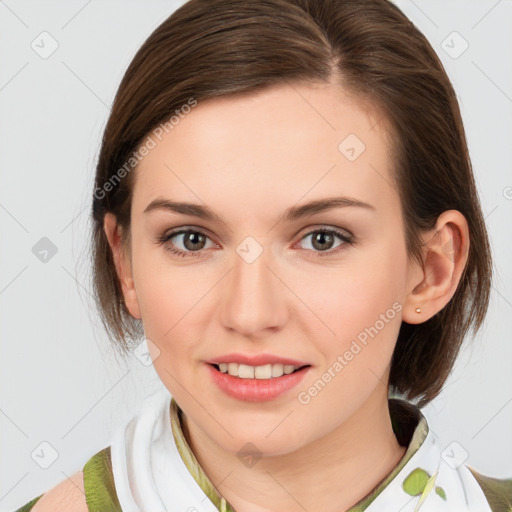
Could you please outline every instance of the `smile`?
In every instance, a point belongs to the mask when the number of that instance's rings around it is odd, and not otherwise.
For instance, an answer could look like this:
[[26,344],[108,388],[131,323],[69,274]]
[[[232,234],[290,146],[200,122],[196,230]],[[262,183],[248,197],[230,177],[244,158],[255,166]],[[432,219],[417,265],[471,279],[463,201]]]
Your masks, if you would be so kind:
[[219,390],[233,398],[244,401],[257,402],[263,402],[273,400],[297,387],[303,380],[308,372],[312,369],[311,365],[298,367],[293,365],[269,364],[258,366],[253,366],[231,362],[229,363],[209,363],[204,365],[208,372],[212,381]]

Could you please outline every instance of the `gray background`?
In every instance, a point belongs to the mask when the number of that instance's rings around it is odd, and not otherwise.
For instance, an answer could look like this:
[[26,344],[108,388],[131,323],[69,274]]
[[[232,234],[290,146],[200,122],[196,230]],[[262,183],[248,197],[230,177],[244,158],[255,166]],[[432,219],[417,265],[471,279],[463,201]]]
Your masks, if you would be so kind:
[[[96,157],[111,102],[126,67],[144,39],[180,4],[170,1],[26,1],[0,0],[0,234],[1,238],[0,289],[0,510],[9,512],[82,468],[90,456],[109,444],[112,432],[135,413],[145,396],[162,386],[152,366],[144,366],[134,355],[125,361],[115,356],[92,306],[88,255],[89,211]],[[512,477],[512,337],[511,229],[512,213],[512,2],[508,0],[402,0],[397,3],[428,38],[442,60],[459,96],[471,155],[492,242],[497,274],[490,311],[482,331],[464,350],[441,396],[423,411],[444,448],[468,451],[467,465],[494,477]],[[58,251],[42,262],[32,250],[46,236]],[[59,45],[51,56],[39,56],[55,44]],[[460,56],[465,41],[470,45]]]

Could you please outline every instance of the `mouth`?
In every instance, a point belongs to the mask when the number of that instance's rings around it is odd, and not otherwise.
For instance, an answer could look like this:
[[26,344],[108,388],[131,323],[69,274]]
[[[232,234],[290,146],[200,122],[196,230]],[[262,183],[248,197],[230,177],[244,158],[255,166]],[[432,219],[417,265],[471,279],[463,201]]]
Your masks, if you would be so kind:
[[[236,362],[219,362],[211,361],[205,363],[205,367],[210,375],[211,380],[219,390],[233,398],[246,402],[267,402],[284,396],[300,384],[312,369],[311,364],[304,364],[299,361],[285,360],[280,363],[267,363],[262,365],[254,366]],[[294,365],[281,363],[296,363]]]
[[254,366],[236,363],[207,363],[220,373],[229,375],[239,379],[247,379],[270,380],[275,379],[298,372],[310,367],[312,365],[304,365],[300,366],[277,364],[269,364],[258,366]]

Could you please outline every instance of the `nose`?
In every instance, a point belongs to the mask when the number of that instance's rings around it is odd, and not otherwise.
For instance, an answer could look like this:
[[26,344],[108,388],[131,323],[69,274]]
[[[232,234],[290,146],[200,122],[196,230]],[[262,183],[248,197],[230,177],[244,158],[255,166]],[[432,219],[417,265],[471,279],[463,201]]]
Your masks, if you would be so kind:
[[221,320],[226,328],[237,332],[242,336],[254,338],[265,336],[270,332],[282,329],[287,319],[288,311],[288,303],[291,293],[278,275],[269,251],[264,249],[262,253],[253,260],[241,252],[233,257],[234,266],[226,277],[221,290]]

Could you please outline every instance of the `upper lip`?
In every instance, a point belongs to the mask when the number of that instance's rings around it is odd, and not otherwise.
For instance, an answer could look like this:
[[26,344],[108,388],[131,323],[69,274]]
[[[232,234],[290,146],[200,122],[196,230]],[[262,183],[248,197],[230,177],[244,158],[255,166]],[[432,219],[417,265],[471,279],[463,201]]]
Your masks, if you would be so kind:
[[292,365],[296,367],[309,366],[309,363],[289,358],[271,354],[248,355],[239,353],[231,353],[212,358],[204,362],[209,364],[232,363],[236,363],[245,364],[251,366],[261,366],[269,364],[273,364]]

